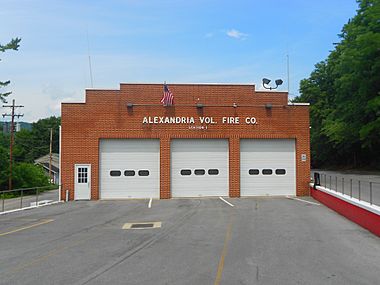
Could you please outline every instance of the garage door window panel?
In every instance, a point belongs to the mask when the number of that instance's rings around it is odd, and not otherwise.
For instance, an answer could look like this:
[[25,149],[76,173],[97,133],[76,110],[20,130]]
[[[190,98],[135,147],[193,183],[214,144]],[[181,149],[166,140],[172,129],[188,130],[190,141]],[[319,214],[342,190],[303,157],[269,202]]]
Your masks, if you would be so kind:
[[124,176],[130,177],[131,176],[135,176],[135,171],[133,170],[125,170],[124,172]]
[[209,175],[219,175],[219,169],[209,169],[208,172]]
[[284,169],[276,169],[275,172],[276,175],[286,175],[286,170]]
[[139,176],[149,176],[149,170],[139,170],[138,173]]
[[119,170],[111,170],[110,172],[110,176],[114,177],[118,177],[121,176],[121,171]]
[[259,175],[260,172],[259,169],[249,169],[249,175]]
[[262,172],[263,175],[272,175],[273,172],[272,169],[263,169]]
[[189,169],[182,169],[180,172],[182,176],[187,176],[191,175],[191,170]]
[[203,169],[195,169],[194,172],[195,175],[205,175],[205,170]]

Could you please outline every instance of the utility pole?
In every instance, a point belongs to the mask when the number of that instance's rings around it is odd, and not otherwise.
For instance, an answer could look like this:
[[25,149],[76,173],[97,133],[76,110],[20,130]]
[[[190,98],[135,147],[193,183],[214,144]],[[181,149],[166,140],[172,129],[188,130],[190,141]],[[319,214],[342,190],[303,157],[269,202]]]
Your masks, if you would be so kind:
[[8,190],[12,190],[12,163],[13,159],[12,155],[14,139],[14,118],[16,117],[18,118],[23,116],[23,114],[15,114],[15,108],[21,108],[25,106],[19,105],[15,105],[15,99],[12,100],[12,105],[3,105],[4,108],[11,108],[11,114],[7,114],[7,113],[2,114],[3,117],[11,117],[11,121],[10,138],[10,151],[9,170],[9,181]]
[[53,133],[53,128],[50,128],[50,144],[49,161],[49,174],[50,182],[52,182],[53,181],[52,176],[52,149]]

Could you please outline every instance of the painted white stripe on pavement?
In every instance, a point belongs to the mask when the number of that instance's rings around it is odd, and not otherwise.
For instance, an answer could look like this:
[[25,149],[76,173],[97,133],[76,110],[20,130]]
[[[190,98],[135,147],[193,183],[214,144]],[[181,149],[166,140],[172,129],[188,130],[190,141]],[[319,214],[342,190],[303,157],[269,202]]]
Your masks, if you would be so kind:
[[152,199],[151,197],[148,204],[148,208],[151,208],[152,203]]
[[286,196],[286,198],[299,201],[315,205],[319,205],[317,206],[321,205],[321,204],[309,201],[308,201],[294,197]]
[[218,198],[221,200],[232,207],[233,207],[235,206],[221,197]]

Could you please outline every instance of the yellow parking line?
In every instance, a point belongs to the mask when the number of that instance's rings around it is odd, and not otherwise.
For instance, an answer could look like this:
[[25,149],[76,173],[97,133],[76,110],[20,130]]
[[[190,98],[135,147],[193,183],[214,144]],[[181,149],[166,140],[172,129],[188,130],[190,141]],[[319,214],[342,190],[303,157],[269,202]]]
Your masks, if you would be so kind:
[[2,233],[0,233],[0,236],[4,236],[7,235],[24,230],[39,226],[45,224],[49,223],[55,220],[51,219],[46,219],[48,220],[44,220],[38,223],[33,224],[23,227],[10,231]]
[[227,253],[227,246],[229,241],[231,237],[232,229],[232,218],[227,228],[224,244],[221,256],[219,263],[215,281],[214,284],[215,285],[219,285],[222,277],[222,274],[224,266],[225,257]]
[[40,263],[47,260],[47,259],[68,249],[77,246],[82,243],[83,243],[92,239],[95,239],[105,234],[103,233],[96,235],[92,235],[89,237],[72,242],[67,245],[63,245],[51,250],[47,252],[47,254],[35,258],[28,262],[25,262],[17,267],[14,267],[10,272],[9,270],[8,274],[13,274],[18,272],[26,268],[31,267]]

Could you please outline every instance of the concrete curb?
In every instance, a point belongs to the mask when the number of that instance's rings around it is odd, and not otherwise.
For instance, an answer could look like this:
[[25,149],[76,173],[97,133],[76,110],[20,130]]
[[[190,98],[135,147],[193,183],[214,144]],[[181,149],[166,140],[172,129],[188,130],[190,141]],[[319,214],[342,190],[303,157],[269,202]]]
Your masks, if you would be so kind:
[[33,208],[38,208],[46,206],[54,205],[56,204],[63,203],[63,201],[55,201],[53,202],[44,204],[35,206],[32,206],[21,208],[16,209],[2,212],[0,212],[0,216],[8,214],[22,211],[26,210],[35,209]]
[[363,205],[364,203],[369,204],[369,203],[361,201],[357,199],[348,197],[340,197],[344,195],[340,193],[335,193],[332,191],[323,187],[316,186],[316,189],[310,187],[312,197],[343,216],[359,225],[368,230],[374,234],[380,237],[380,216],[378,206],[370,205]]

